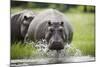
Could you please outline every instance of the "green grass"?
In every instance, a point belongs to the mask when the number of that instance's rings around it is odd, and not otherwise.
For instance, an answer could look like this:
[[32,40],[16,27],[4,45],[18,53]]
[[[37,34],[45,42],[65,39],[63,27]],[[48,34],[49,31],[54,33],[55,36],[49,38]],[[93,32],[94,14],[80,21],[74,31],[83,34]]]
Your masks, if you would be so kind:
[[76,48],[80,49],[83,55],[90,55],[95,56],[95,32],[94,34],[95,30],[95,19],[94,14],[90,13],[75,13],[77,14],[73,13],[66,13],[66,14],[70,20],[74,29],[74,35],[72,43],[72,46]]
[[[71,23],[73,27],[74,31],[74,35],[72,43],[71,42],[72,47],[74,47],[81,50],[82,54],[84,55],[88,55],[95,56],[95,32],[94,34],[95,30],[95,17],[94,13],[77,13],[79,12],[75,13],[71,13],[71,12],[69,13],[65,12],[66,17],[67,16]],[[35,56],[36,54],[36,49],[31,46],[33,45],[22,46],[25,44],[20,43],[19,41],[18,43],[14,43],[11,47],[11,57],[12,59],[21,58],[29,58],[31,55]],[[11,8],[11,13],[18,12],[16,11],[20,11],[23,9],[19,8],[16,8],[18,9],[13,8],[12,10]],[[32,11],[38,12],[36,11],[41,11],[40,9],[36,9],[35,11],[35,9]]]
[[11,58],[13,59],[17,59],[15,58],[20,59],[25,58],[29,58],[34,55],[35,57],[36,53],[36,48],[32,46],[34,45],[28,44],[23,44],[20,42],[16,42],[18,43],[13,43],[13,45],[11,47]]

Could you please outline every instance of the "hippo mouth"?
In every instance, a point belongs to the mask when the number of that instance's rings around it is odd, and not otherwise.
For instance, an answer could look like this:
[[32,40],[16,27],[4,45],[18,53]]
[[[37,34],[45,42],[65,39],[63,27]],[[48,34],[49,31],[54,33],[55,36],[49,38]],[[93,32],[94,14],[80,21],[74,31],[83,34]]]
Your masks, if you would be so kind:
[[60,43],[57,42],[49,44],[48,48],[51,50],[59,50],[64,49],[64,47],[63,43]]

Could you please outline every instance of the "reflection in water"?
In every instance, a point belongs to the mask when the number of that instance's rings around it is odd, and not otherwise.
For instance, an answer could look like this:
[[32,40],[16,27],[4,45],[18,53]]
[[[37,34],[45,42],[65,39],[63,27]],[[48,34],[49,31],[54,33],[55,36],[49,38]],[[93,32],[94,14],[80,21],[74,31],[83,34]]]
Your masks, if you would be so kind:
[[71,56],[73,57],[69,57],[57,58],[43,58],[29,59],[23,59],[11,60],[11,67],[20,66],[20,67],[23,66],[27,66],[41,64],[49,64],[62,63],[66,63],[79,62],[84,62],[95,61],[95,58],[90,56],[85,56],[77,57]]

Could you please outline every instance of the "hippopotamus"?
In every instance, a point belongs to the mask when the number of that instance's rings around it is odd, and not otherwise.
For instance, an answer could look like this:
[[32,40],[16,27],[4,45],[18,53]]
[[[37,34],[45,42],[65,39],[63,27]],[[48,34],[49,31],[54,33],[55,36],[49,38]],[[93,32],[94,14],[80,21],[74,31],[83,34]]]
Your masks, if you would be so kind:
[[19,12],[11,15],[11,42],[19,41],[23,41],[28,29],[30,22],[35,18],[36,14],[37,13],[32,12],[32,10],[25,10],[20,12]]
[[26,35],[24,40],[25,42],[30,39],[30,40],[34,41],[38,41],[42,39],[45,39],[47,41],[48,47],[50,50],[61,50],[65,48],[63,47],[67,44],[65,43],[69,44],[71,43],[73,36],[73,29],[71,23],[69,23],[69,22],[65,15],[59,11],[55,9],[47,9],[41,12],[36,16],[34,20],[32,20],[29,27]]

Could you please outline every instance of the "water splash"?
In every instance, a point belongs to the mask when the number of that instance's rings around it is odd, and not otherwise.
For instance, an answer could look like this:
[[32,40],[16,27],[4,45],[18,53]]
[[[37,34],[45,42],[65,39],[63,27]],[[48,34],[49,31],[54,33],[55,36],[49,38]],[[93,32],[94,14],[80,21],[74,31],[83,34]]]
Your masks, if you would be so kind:
[[34,65],[39,64],[51,64],[54,63],[52,64],[57,63],[63,63],[67,62],[65,63],[69,62],[67,63],[72,62],[79,62],[94,61],[95,59],[96,58],[89,56],[82,56],[82,54],[80,50],[76,48],[71,45],[67,44],[66,45],[63,50],[59,51],[53,50],[53,51],[48,49],[48,46],[46,40],[43,40],[39,41],[37,43],[31,42],[29,44],[34,46],[32,47],[35,47],[37,49],[36,52],[37,53],[35,58],[24,59],[16,60],[11,60],[11,63],[12,67],[23,65],[32,65],[36,64]]
[[72,44],[70,45],[67,44],[65,47],[65,49],[67,56],[82,56],[82,52],[77,48],[72,46]]
[[71,46],[72,45],[66,44],[63,50],[55,51],[57,50],[49,50],[48,47],[47,43],[45,39],[42,39],[40,42],[39,40],[35,46],[36,47],[38,52],[41,57],[45,56],[43,57],[47,57],[51,58],[49,57],[56,58],[68,57],[73,56],[81,56],[82,54],[80,50],[76,48]]

